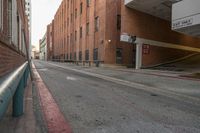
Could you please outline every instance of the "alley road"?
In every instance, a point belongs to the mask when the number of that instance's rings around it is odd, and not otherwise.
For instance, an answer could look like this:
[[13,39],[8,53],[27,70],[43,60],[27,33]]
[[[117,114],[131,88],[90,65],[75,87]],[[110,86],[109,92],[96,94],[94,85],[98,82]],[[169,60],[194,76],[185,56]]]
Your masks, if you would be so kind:
[[197,105],[188,103],[183,100],[181,101],[171,97],[161,95],[147,91],[139,89],[135,87],[127,86],[101,79],[96,77],[62,68],[56,66],[46,62],[38,61],[33,61],[41,77],[50,91],[62,112],[69,123],[74,133],[200,133],[200,107]]

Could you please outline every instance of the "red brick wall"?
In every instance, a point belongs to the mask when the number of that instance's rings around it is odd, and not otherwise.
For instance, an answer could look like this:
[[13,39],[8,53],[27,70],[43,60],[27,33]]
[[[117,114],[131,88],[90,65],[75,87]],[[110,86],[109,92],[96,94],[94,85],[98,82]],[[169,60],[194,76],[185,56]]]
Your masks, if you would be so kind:
[[7,47],[6,44],[5,44],[1,42],[0,43],[0,77],[8,73],[9,72],[13,71],[16,67],[20,66],[24,61],[25,63],[25,59],[24,56],[21,55],[16,51],[11,48]]
[[[8,2],[9,1],[5,0],[2,2],[4,3],[3,7],[4,7],[3,30],[4,31],[0,31],[0,77],[3,76],[8,73],[12,71],[16,68],[23,64],[25,62],[26,58],[19,49],[12,44],[9,43],[8,33],[9,29],[8,24],[8,13],[7,15]],[[28,41],[29,43],[28,25],[27,16],[25,16],[25,14],[24,9],[25,11],[23,4],[24,6],[25,1],[24,0],[21,0],[17,1],[19,15],[22,21],[23,26],[25,30],[27,45],[29,44]]]
[[[123,33],[127,33],[132,35],[136,35],[138,37],[152,40],[170,43],[187,46],[200,48],[200,39],[175,32],[171,30],[171,26],[170,22],[138,11],[127,7],[124,4],[124,0],[122,0],[121,6],[122,24],[122,28],[121,32]],[[147,66],[152,65],[153,65],[165,62],[179,58],[185,56],[191,52],[184,51],[175,49],[164,48],[151,46],[151,53],[143,57],[143,65]]]

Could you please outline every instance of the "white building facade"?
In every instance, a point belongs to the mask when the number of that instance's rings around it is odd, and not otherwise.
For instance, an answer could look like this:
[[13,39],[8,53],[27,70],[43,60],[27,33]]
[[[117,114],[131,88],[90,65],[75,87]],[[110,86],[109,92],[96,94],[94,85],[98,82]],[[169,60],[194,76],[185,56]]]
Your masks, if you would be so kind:
[[46,33],[43,38],[40,40],[40,45],[39,43],[40,47],[40,60],[48,61],[47,60],[47,38]]

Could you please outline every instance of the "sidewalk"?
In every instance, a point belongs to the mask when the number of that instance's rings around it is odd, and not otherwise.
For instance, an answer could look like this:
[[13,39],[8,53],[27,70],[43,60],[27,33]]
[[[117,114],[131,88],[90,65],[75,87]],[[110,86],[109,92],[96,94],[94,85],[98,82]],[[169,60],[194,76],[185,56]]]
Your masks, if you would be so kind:
[[41,123],[37,120],[35,112],[36,111],[35,106],[37,103],[33,102],[36,100],[32,98],[36,95],[32,93],[36,93],[33,90],[32,82],[29,79],[27,86],[25,90],[24,101],[24,115],[18,118],[13,118],[12,115],[12,104],[10,104],[9,108],[4,118],[1,120],[0,125],[0,132],[3,133],[41,133],[39,132],[43,133],[42,129],[41,128]]

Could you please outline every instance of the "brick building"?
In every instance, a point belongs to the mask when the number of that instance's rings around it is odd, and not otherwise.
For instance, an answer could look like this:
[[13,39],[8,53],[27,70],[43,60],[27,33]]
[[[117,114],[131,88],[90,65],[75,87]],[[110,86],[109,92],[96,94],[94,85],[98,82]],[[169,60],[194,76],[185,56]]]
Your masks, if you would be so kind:
[[[99,0],[92,1],[82,0],[78,0],[74,1],[70,0],[63,0],[60,6],[55,15],[53,27],[54,27],[54,58],[57,59],[73,60],[80,61],[96,61],[98,60],[104,62],[104,64],[131,64],[133,55],[132,52],[132,46],[120,43],[120,16],[121,0],[108,0],[110,1],[104,0],[105,1]],[[124,54],[125,59],[122,59],[122,47],[126,51]]]
[[[53,25],[52,23],[53,35],[53,40],[54,52],[53,50],[54,59],[64,60],[87,61],[94,61],[98,60],[103,62],[105,64],[117,64],[131,66],[136,64],[137,68],[150,66],[174,60],[199,51],[200,41],[199,39],[175,32],[171,30],[169,18],[161,18],[163,17],[153,15],[130,6],[135,2],[132,0],[63,0],[55,15]],[[137,37],[135,45],[120,41],[120,36],[125,33]],[[164,0],[168,2],[170,0]]]
[[[28,21],[26,14],[25,13],[25,0],[1,0],[0,3],[0,77],[12,71],[16,68],[20,66],[27,58],[26,54],[26,50],[28,49],[29,43]],[[26,48],[27,45],[27,49]]]
[[47,39],[47,60],[52,60],[53,58],[53,49],[54,51],[53,44],[53,35],[54,37],[53,32],[53,20],[52,23],[47,26],[47,31],[46,35]]

